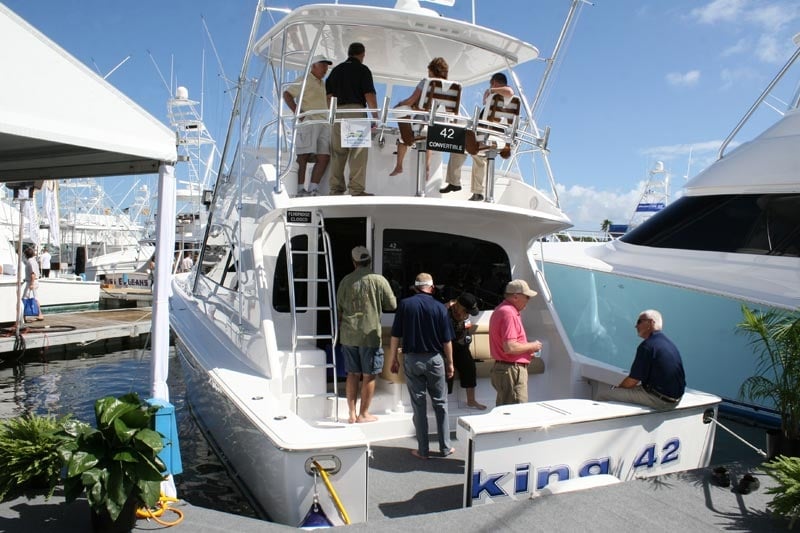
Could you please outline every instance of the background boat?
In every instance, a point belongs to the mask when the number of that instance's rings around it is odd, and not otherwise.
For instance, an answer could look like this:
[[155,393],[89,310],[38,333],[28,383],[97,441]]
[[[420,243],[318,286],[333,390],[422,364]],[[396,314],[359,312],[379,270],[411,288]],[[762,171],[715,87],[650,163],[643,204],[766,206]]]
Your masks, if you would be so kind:
[[737,324],[742,321],[742,305],[761,310],[797,310],[800,306],[800,180],[795,170],[800,164],[795,146],[800,140],[800,115],[796,97],[781,100],[790,104],[773,126],[726,154],[727,147],[768,96],[780,91],[796,94],[798,74],[795,63],[800,51],[796,51],[775,79],[767,87],[721,147],[718,160],[688,183],[683,196],[619,239],[600,245],[542,244],[539,256],[566,332],[577,351],[623,368],[629,363],[631,353],[627,341],[633,329],[633,321],[642,309],[657,308],[663,313],[666,331],[681,349],[689,385],[716,393],[725,399],[725,409],[756,409],[752,416],[771,415],[772,404],[741,404],[738,390],[745,379],[756,373],[756,359],[747,337],[737,334]]

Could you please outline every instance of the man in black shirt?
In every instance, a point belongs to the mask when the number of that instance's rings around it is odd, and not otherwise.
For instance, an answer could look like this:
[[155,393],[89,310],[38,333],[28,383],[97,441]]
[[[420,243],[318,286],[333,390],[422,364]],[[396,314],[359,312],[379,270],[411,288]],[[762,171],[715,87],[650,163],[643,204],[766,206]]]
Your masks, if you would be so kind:
[[[377,109],[373,113],[374,118],[378,119],[376,94],[371,71],[363,62],[365,55],[365,46],[361,43],[351,43],[348,49],[348,59],[334,68],[326,81],[327,97],[337,97],[337,109],[359,109],[368,108]],[[368,148],[350,148],[342,147],[341,123],[336,123],[333,128],[331,138],[331,162],[330,195],[343,195],[348,188],[343,174],[349,159],[350,169],[349,191],[352,196],[372,196],[365,189]],[[351,119],[365,117],[366,113],[346,113],[337,118]]]

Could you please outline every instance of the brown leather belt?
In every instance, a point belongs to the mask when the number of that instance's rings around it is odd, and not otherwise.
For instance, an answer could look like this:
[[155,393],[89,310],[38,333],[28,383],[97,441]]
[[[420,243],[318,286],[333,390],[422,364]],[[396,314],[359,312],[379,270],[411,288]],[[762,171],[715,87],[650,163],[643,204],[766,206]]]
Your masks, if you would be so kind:
[[680,403],[680,398],[676,399],[663,394],[651,388],[643,388],[647,393],[663,401],[669,403]]
[[510,362],[495,360],[495,364],[499,364],[509,366],[518,366],[527,367],[529,363],[514,362],[514,363]]

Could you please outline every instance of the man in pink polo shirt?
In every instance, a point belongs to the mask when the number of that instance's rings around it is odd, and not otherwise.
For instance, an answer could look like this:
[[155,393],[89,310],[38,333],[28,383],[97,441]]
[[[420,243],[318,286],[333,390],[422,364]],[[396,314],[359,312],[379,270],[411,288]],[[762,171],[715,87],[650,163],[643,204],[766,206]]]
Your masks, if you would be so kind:
[[497,393],[496,406],[509,404],[524,403],[528,401],[527,383],[528,379],[528,365],[537,352],[541,350],[543,344],[537,340],[528,343],[520,315],[521,310],[525,308],[530,298],[536,296],[537,292],[532,290],[524,280],[512,280],[506,286],[504,300],[495,309],[491,317],[489,327],[489,339],[491,356],[495,361],[491,375],[491,382]]

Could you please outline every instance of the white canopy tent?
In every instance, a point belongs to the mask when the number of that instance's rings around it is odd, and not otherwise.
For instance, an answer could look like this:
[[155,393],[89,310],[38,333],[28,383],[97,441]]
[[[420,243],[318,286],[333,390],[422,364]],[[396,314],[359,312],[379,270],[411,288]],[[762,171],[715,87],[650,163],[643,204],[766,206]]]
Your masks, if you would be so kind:
[[173,166],[177,156],[175,134],[132,101],[6,7],[0,3],[0,49],[5,50],[2,61],[3,81],[0,85],[0,182],[32,182],[36,180],[152,173],[159,172],[160,221],[158,239],[162,246],[158,253],[167,260],[157,261],[152,320],[152,397],[169,402],[167,385],[169,268],[174,240],[175,181]]

